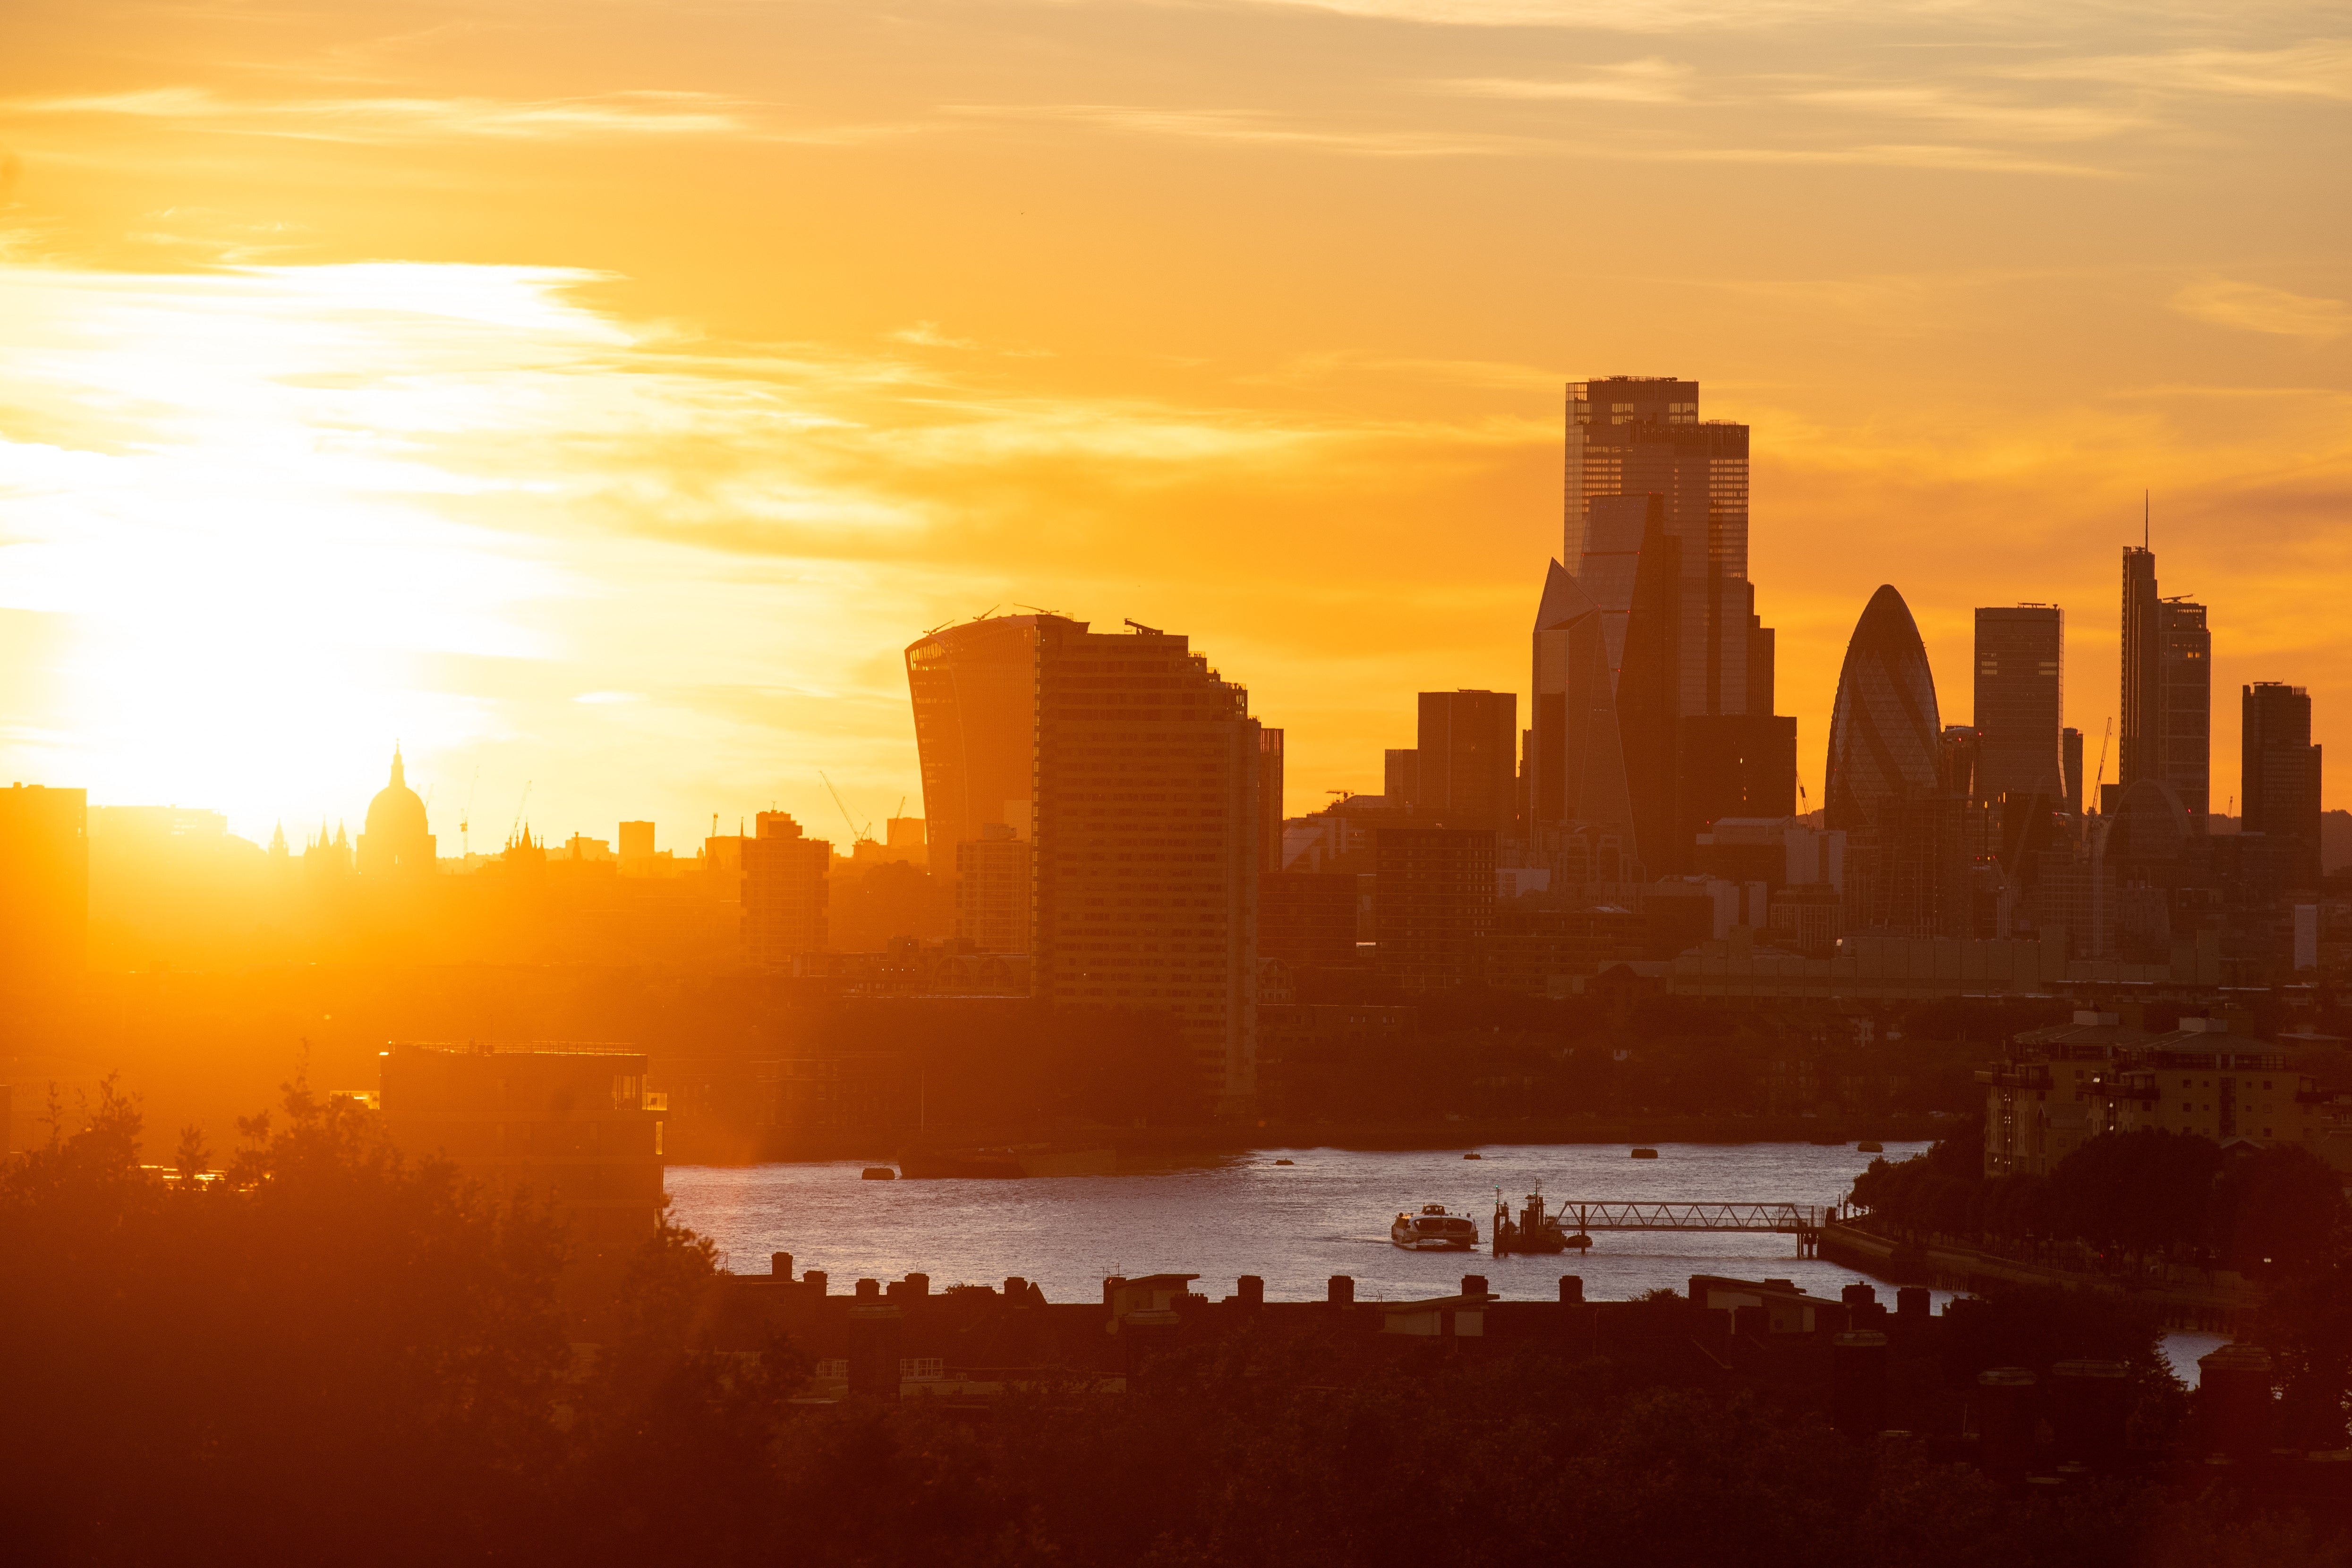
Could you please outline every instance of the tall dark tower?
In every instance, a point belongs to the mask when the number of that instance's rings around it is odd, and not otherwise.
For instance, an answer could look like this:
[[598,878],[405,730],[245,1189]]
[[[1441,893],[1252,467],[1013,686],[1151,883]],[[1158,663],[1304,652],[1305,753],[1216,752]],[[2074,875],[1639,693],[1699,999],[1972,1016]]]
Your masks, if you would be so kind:
[[2142,777],[2158,775],[2158,740],[2161,713],[2159,638],[2160,608],[2153,552],[2144,546],[2123,549],[2120,658],[2121,687],[2117,785],[2126,788]]
[[2065,797],[2063,714],[2063,614],[2056,605],[2032,605],[1975,609],[1974,727],[1980,738],[1976,793],[1979,800],[2040,795],[2054,805]]
[[1563,563],[1582,577],[1581,559],[1593,549],[1593,505],[1606,498],[1655,494],[1663,501],[1664,531],[1680,545],[1677,712],[1681,714],[1769,713],[1770,694],[1748,691],[1755,638],[1770,635],[1756,622],[1748,569],[1749,427],[1737,423],[1699,420],[1699,384],[1675,378],[1616,376],[1568,384]]
[[2305,689],[2274,682],[2257,682],[2242,688],[2242,831],[2298,841],[2297,887],[2315,887],[2318,879],[2321,809],[2322,749],[2311,743],[2311,703]]
[[2188,814],[2194,832],[2204,833],[2210,802],[2210,637],[2206,607],[2184,598],[2160,596],[2153,552],[2145,545],[2124,549],[2120,667],[2121,674],[2118,791],[2147,777],[2171,785]]

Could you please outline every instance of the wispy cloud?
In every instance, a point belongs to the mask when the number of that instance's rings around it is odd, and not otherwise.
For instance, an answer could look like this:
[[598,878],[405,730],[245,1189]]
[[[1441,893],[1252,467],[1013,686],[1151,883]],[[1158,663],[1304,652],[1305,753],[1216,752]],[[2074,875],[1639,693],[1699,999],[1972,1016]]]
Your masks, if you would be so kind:
[[2330,341],[2352,331],[2352,312],[2342,300],[2301,295],[2257,284],[2215,279],[2182,289],[2170,299],[2170,307],[2180,313],[2218,325],[2266,334],[2298,338],[2315,342]]
[[2120,178],[2116,171],[2090,165],[2022,156],[2002,150],[1952,143],[1875,143],[1822,147],[1703,147],[1661,152],[1647,155],[1670,161],[1896,167],[1968,173],[2021,174],[2082,178]]
[[1431,85],[1440,90],[1465,96],[1522,100],[1588,100],[1615,102],[1676,103],[1686,101],[1696,73],[1692,66],[1654,57],[1602,66],[1585,77],[1573,79],[1536,79],[1515,78],[1475,78],[1443,80]]
[[1523,137],[1466,132],[1307,125],[1261,110],[1171,109],[1106,104],[963,105],[950,106],[944,112],[960,116],[1013,121],[1025,121],[1083,124],[1130,134],[1383,157],[1485,156],[1538,149],[1544,144]]
[[2064,58],[2008,67],[2003,74],[2018,79],[2101,81],[2142,90],[2264,98],[2352,100],[2352,39],[2322,37],[2268,50],[2196,48],[2148,53]]
[[1785,94],[1784,101],[1857,114],[1961,126],[1979,134],[2023,141],[2079,141],[2108,137],[2148,123],[2145,116],[2116,108],[2085,103],[2029,103],[1991,99],[1951,87],[1917,83],[1814,89]]
[[751,130],[736,101],[700,92],[637,91],[534,100],[464,97],[372,97],[258,100],[230,98],[202,88],[173,87],[108,94],[12,100],[0,104],[0,111],[26,115],[115,117],[202,123],[254,133],[346,141],[376,141],[457,136],[509,139],[569,139],[601,136],[702,136],[742,134]]

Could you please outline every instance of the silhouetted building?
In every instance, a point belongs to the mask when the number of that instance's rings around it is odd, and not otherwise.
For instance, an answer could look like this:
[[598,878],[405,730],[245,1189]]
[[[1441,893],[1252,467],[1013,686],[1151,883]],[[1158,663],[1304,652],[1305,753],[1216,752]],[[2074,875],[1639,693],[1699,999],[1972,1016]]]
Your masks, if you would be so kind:
[[1381,974],[1407,992],[1448,991],[1471,982],[1481,973],[1481,949],[1493,926],[1496,900],[1496,834],[1490,829],[1382,828],[1377,834],[1377,879],[1374,900],[1378,963]]
[[1574,574],[1552,562],[1532,635],[1531,698],[1526,765],[1530,837],[1542,842],[1548,830],[1569,831],[1583,824],[1621,837],[1630,845],[1633,831],[1626,765],[1616,706],[1615,661],[1601,607]]
[[1464,689],[1448,692],[1423,692],[1418,695],[1417,780],[1412,805],[1451,826],[1507,829],[1516,816],[1517,725],[1517,693]]
[[2210,802],[2210,643],[2205,606],[2179,598],[2160,598],[2153,552],[2143,547],[2126,547],[2123,553],[2123,601],[2121,647],[2121,715],[2117,784],[2124,789],[2144,777],[2163,779],[2178,794],[2196,832],[2203,832]]
[[1972,796],[1986,802],[2006,795],[2041,796],[2054,804],[2066,798],[2065,763],[2062,745],[2063,611],[2056,605],[2027,605],[1975,609],[1974,725],[1981,747]]
[[1285,793],[1284,730],[1261,726],[1258,732],[1258,865],[1262,874],[1281,868]]
[[1354,963],[1358,935],[1358,876],[1348,872],[1286,871],[1261,875],[1259,906],[1259,952],[1263,957],[1278,959],[1295,969],[1336,967]]
[[798,823],[786,812],[758,813],[755,836],[741,842],[743,945],[746,960],[759,968],[789,969],[795,956],[821,951],[826,946],[827,879],[831,858],[831,843],[804,837]]
[[1948,772],[1932,675],[1915,622],[1897,590],[1882,584],[1868,604],[1849,643],[1833,708],[1826,766],[1825,826],[1846,834],[1846,925],[1850,931],[1881,930],[1908,935],[1958,934],[1966,865],[1959,837],[1959,801],[1946,784]]
[[919,867],[929,866],[927,822],[923,817],[891,816],[886,820],[886,859],[908,862]]
[[17,784],[0,793],[0,1039],[10,1042],[26,1010],[53,996],[80,975],[85,961],[89,889],[86,791]]
[[1083,622],[1045,614],[972,622],[918,639],[907,651],[928,817],[940,842],[970,842],[983,826],[1028,816],[1034,856],[1030,946],[1038,996],[1060,1006],[1124,1008],[1166,1015],[1194,1060],[1203,1084],[1227,1110],[1240,1110],[1255,1093],[1256,931],[1262,750],[1243,687],[1222,679],[1181,637],[1138,627],[1133,635],[1092,634]]
[[625,876],[646,876],[654,874],[656,866],[656,825],[649,821],[623,821],[617,826],[619,872]]
[[1003,824],[983,826],[982,837],[956,846],[956,933],[987,952],[1013,953],[1028,952],[1032,898],[1032,857],[1030,845]]
[[[1699,419],[1699,384],[1672,378],[1615,376],[1568,384],[1564,561],[1572,567],[1591,549],[1592,507],[1601,498],[1654,493],[1663,499],[1665,532],[1680,543],[1676,715],[1770,711],[1769,696],[1760,702],[1747,689],[1757,638],[1769,634],[1758,625],[1748,573],[1748,426]],[[1596,601],[1607,596],[1588,583]]]
[[357,847],[358,871],[365,877],[415,876],[436,870],[435,838],[429,832],[425,804],[405,784],[404,763],[397,748],[391,764],[389,784],[372,800]]
[[1675,804],[1682,816],[1678,842],[1692,843],[1714,823],[1724,818],[1787,817],[1796,814],[1797,719],[1769,714],[1687,715],[1679,721]]
[[[1653,876],[1683,868],[1687,846],[1677,835],[1680,661],[1686,641],[1680,630],[1686,583],[1682,571],[1683,541],[1667,531],[1665,497],[1649,494],[1595,497],[1589,502],[1577,583],[1598,608],[1602,656],[1611,678],[1615,750],[1622,761],[1625,815],[1633,829],[1635,853]],[[1571,777],[1605,765],[1611,737],[1597,736],[1588,724],[1583,738],[1602,747],[1600,763],[1570,757],[1566,771]]]
[[2320,878],[2322,748],[2311,743],[2311,701],[2305,689],[2274,682],[2256,682],[2242,688],[2242,832],[2294,840],[2300,847],[2304,875],[2297,886],[2316,888]]
[[567,1222],[575,1254],[623,1257],[652,1233],[661,1212],[664,1163],[660,1104],[644,1092],[648,1057],[625,1047],[564,1045],[476,1047],[395,1042],[380,1056],[380,1111],[394,1146],[414,1158],[448,1157],[461,1175],[500,1195],[526,1191],[554,1205]]
[[1383,751],[1383,797],[1391,804],[1409,808],[1414,805],[1419,794],[1419,753],[1416,749],[1391,749]]
[[2089,808],[2084,795],[2084,736],[2080,731],[2070,727],[2062,731],[2062,760],[2064,794],[2063,807],[2068,813],[2080,816]]

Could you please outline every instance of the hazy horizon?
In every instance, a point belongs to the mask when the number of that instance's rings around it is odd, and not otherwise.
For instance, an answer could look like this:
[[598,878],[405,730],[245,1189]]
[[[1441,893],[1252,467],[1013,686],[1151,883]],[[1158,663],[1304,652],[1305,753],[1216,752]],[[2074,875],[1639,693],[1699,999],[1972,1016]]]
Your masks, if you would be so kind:
[[1183,632],[1287,739],[1288,810],[1379,787],[1381,748],[1412,744],[1415,690],[1527,688],[1528,626],[1560,532],[1560,384],[1615,373],[1696,378],[1706,416],[1754,426],[1751,579],[1780,642],[1779,710],[1800,718],[1800,773],[1813,805],[1844,639],[1877,584],[1901,588],[1927,641],[1947,722],[1969,718],[1971,608],[2045,600],[2068,611],[2067,711],[2094,772],[2116,700],[2117,560],[2150,489],[2162,589],[2213,607],[2213,806],[2237,794],[2237,686],[2273,679],[2311,688],[2316,742],[2351,742],[2352,640],[2327,605],[2346,587],[2352,315],[2344,204],[2311,199],[2344,162],[2352,43],[2334,9],[1790,4],[1733,8],[1677,0],[1036,5],[22,5],[0,76],[0,779],[88,787],[93,802],[216,808],[247,837],[361,819],[398,742],[446,854],[469,802],[477,848],[497,847],[530,781],[530,820],[551,839],[650,817],[668,849],[772,804],[821,837],[846,837],[821,770],[861,822],[922,809],[900,649],[940,623],[1018,604]]

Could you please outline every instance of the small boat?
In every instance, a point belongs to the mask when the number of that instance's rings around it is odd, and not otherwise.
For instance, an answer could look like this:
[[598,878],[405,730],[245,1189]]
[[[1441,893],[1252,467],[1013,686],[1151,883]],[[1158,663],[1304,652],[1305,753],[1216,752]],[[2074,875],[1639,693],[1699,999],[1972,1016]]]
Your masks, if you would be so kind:
[[1630,1157],[1637,1160],[1659,1158],[1657,1150],[1650,1147],[1636,1147],[1631,1150]]
[[1418,1214],[1400,1211],[1391,1226],[1391,1239],[1394,1246],[1410,1250],[1469,1251],[1476,1247],[1479,1236],[1475,1223],[1466,1217],[1449,1215],[1442,1204],[1423,1205]]
[[1286,1158],[1278,1158],[1272,1162],[1275,1166],[1291,1166],[1296,1163],[1293,1160]]
[[1862,1141],[1857,1146],[1858,1152],[1868,1153],[1884,1153],[1884,1143],[1876,1141]]
[[885,1166],[868,1166],[862,1169],[860,1179],[869,1181],[887,1181],[896,1179],[898,1173],[893,1167]]

